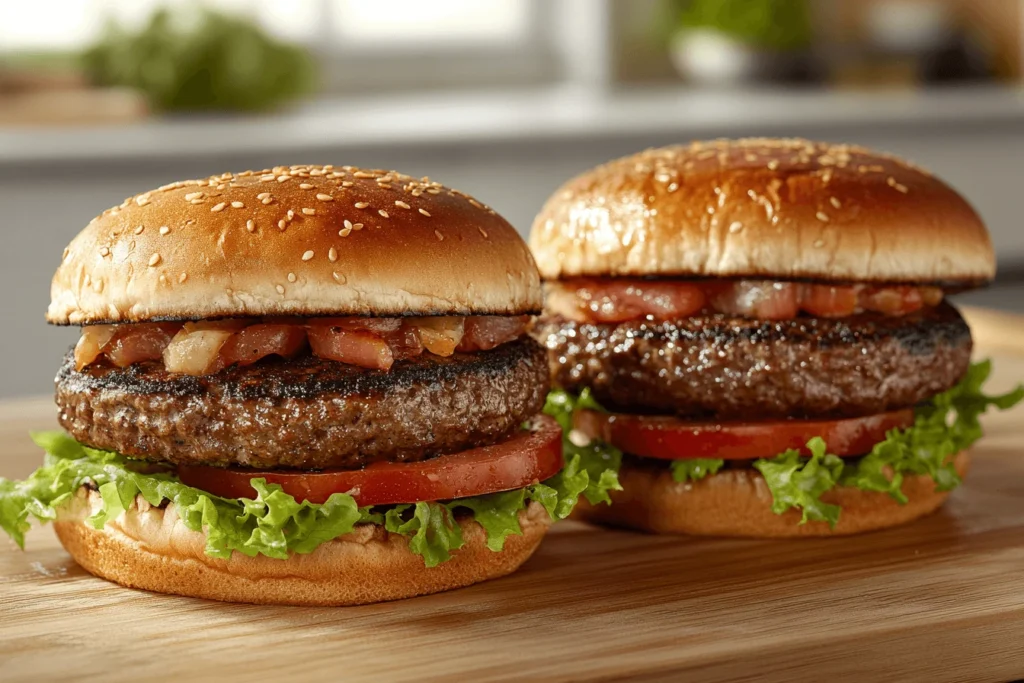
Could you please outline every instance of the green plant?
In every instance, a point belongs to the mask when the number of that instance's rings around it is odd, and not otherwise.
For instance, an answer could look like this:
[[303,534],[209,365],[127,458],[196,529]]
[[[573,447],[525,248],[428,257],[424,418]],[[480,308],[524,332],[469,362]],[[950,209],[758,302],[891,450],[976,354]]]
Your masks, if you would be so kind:
[[113,22],[109,24],[103,38],[82,55],[83,66],[91,81],[98,85],[130,87],[143,92],[156,110],[263,110],[310,91],[315,81],[314,66],[305,50],[273,39],[251,21],[211,10],[191,8],[172,12],[164,8],[155,12],[146,25],[137,31],[129,31]]
[[670,0],[670,10],[674,16],[673,27],[684,29],[712,29],[728,35],[740,41],[761,47],[779,50],[793,50],[803,48],[809,45],[813,37],[808,0]]

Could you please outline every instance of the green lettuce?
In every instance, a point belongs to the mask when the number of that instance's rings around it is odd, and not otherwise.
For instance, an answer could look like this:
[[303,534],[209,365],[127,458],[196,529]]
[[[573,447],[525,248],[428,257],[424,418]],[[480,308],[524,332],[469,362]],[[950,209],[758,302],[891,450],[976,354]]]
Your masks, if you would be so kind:
[[679,483],[684,483],[689,481],[694,482],[698,481],[710,475],[717,473],[724,465],[724,460],[716,459],[696,458],[692,459],[672,460],[669,465],[673,480]]
[[773,495],[772,511],[780,515],[792,507],[802,511],[801,525],[811,520],[828,522],[833,526],[838,522],[840,506],[821,502],[821,495],[835,487],[843,472],[844,464],[840,457],[826,452],[826,444],[819,436],[809,440],[807,446],[811,453],[809,458],[803,458],[798,450],[791,449],[771,459],[758,459],[752,466],[761,473]]
[[568,478],[575,477],[576,482],[564,484],[571,488],[577,488],[586,481],[581,492],[590,504],[611,503],[609,491],[623,489],[617,479],[622,460],[622,451],[599,439],[593,439],[582,445],[572,439],[573,414],[576,410],[589,409],[607,413],[592,397],[588,389],[584,389],[578,397],[561,390],[550,391],[543,412],[557,420],[563,430],[563,450],[567,466],[555,479],[561,477],[563,482]]
[[608,486],[599,472],[594,483],[580,453],[570,454],[562,471],[547,481],[516,490],[444,502],[424,502],[380,508],[359,507],[349,494],[335,493],[324,503],[299,502],[276,485],[254,478],[255,499],[225,499],[184,484],[170,471],[153,471],[153,467],[114,453],[85,447],[61,431],[32,434],[35,441],[46,453],[44,465],[22,482],[0,478],[0,526],[21,548],[32,517],[42,522],[55,520],[58,507],[69,500],[80,487],[87,484],[98,489],[102,503],[86,521],[98,529],[132,505],[138,495],[154,506],[172,502],[187,529],[206,532],[206,554],[225,559],[233,552],[284,559],[292,553],[308,554],[321,544],[352,531],[360,523],[382,524],[390,532],[408,537],[410,550],[422,556],[427,567],[445,562],[463,543],[461,528],[456,522],[456,514],[471,514],[486,532],[488,548],[500,552],[508,536],[522,534],[518,514],[531,501],[539,502],[554,521],[566,518],[581,494]]

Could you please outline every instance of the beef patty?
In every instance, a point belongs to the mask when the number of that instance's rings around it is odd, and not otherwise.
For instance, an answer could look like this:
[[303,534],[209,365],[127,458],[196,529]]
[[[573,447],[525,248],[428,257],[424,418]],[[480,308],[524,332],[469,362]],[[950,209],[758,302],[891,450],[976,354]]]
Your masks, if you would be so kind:
[[147,460],[272,468],[357,468],[375,461],[413,461],[499,441],[541,410],[549,383],[543,348],[527,337],[484,352],[458,353],[446,358],[427,354],[397,363],[386,373],[307,356],[288,361],[278,359],[198,377],[170,374],[159,363],[147,362],[121,369],[103,364],[76,371],[69,353],[55,380],[60,423],[73,437],[84,444]]
[[945,303],[903,317],[863,314],[840,319],[801,317],[785,321],[761,321],[715,314],[671,322],[634,321],[616,325],[579,323],[555,316],[543,317],[533,333],[548,349],[554,385],[575,393],[589,386],[596,399],[612,411],[675,415],[690,417],[749,420],[794,417],[832,417],[857,416],[911,406],[955,385],[968,369],[972,344],[969,328],[955,308]]

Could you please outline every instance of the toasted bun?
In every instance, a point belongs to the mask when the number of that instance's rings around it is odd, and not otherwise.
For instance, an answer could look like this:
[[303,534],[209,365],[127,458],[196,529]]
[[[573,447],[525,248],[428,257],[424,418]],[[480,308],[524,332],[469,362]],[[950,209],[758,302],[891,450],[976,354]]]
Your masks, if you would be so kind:
[[978,215],[958,193],[928,173],[894,157],[847,145],[832,145],[802,140],[747,139],[725,140],[650,150],[604,164],[566,183],[545,205],[533,224],[530,243],[544,279],[580,276],[752,277],[838,281],[932,283],[971,286],[993,279],[996,262],[989,236]]
[[294,166],[175,183],[132,198],[98,216],[69,244],[53,280],[47,319],[59,325],[269,315],[527,314],[539,311],[542,301],[538,273],[525,243],[505,220],[473,198],[433,182],[386,171],[365,171],[349,167]]
[[60,512],[54,526],[59,539],[75,561],[92,574],[132,588],[231,602],[324,606],[366,604],[444,591],[507,575],[524,563],[535,552],[551,521],[539,503],[532,503],[519,514],[523,535],[509,537],[500,553],[487,549],[484,530],[472,520],[461,520],[464,544],[447,563],[427,569],[421,557],[410,552],[405,537],[389,534],[377,525],[360,525],[354,532],[319,546],[314,552],[281,560],[263,556],[249,557],[236,553],[226,560],[211,558],[204,553],[205,534],[186,529],[172,504],[163,509],[150,507],[144,500],[98,531],[84,521],[98,503],[99,494],[82,489]]
[[[909,501],[902,506],[885,493],[863,491],[852,487],[838,487],[821,496],[824,502],[841,506],[842,512],[835,528],[817,520],[800,525],[801,514],[792,509],[780,515],[771,512],[772,496],[762,476],[752,469],[727,470],[693,483],[676,483],[667,468],[637,467],[623,464],[619,477],[624,490],[611,493],[612,505],[590,505],[582,498],[572,517],[585,521],[666,534],[769,538],[848,535],[891,527],[909,522],[935,511],[948,498],[948,492],[936,492],[934,480],[924,474],[905,477],[902,488]],[[955,458],[955,468],[962,477],[967,473],[970,456],[964,451]]]

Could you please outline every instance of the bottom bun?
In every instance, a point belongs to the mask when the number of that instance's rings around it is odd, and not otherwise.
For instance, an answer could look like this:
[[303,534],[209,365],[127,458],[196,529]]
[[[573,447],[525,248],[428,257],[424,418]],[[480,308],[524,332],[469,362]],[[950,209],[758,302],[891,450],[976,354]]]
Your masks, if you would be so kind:
[[[668,467],[640,466],[623,462],[619,477],[623,490],[611,492],[612,505],[590,505],[582,498],[572,518],[588,522],[637,529],[656,533],[763,538],[848,535],[891,527],[906,523],[935,511],[948,498],[948,492],[938,492],[932,479],[925,475],[906,476],[901,487],[909,502],[901,505],[886,493],[864,491],[851,487],[840,486],[822,495],[823,502],[842,506],[839,522],[832,528],[825,522],[816,521],[800,524],[801,514],[793,508],[780,515],[772,512],[772,495],[763,477],[754,469],[726,470],[697,482],[679,483],[674,481]],[[955,457],[954,466],[961,477],[967,473],[970,456],[964,451]]]
[[351,533],[321,545],[311,553],[280,560],[264,556],[248,557],[236,552],[227,560],[205,555],[206,534],[185,528],[172,503],[164,508],[151,507],[140,496],[133,507],[99,530],[84,522],[99,503],[99,493],[82,489],[60,512],[54,526],[59,539],[75,561],[92,574],[129,587],[193,597],[243,603],[333,606],[375,603],[444,591],[507,575],[521,566],[534,553],[551,522],[543,507],[533,501],[519,514],[523,535],[509,537],[500,553],[487,549],[485,531],[470,518],[461,520],[464,544],[449,561],[432,568],[425,567],[423,559],[409,550],[406,538],[371,524],[360,525]]

